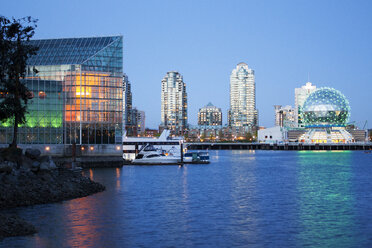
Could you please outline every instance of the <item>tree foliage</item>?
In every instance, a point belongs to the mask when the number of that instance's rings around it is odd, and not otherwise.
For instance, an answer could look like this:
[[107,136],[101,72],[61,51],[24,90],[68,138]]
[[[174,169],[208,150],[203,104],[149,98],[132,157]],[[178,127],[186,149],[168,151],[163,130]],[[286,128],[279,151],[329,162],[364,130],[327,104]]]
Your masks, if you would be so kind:
[[25,84],[21,79],[25,77],[27,61],[30,56],[36,54],[38,48],[31,45],[27,42],[34,36],[37,20],[27,17],[19,19],[12,19],[10,20],[0,15],[0,98],[0,121],[4,121],[10,119],[14,120],[14,131],[12,147],[16,147],[18,128],[18,124],[24,124],[26,120],[25,115],[27,112],[27,108],[28,98],[30,93]]

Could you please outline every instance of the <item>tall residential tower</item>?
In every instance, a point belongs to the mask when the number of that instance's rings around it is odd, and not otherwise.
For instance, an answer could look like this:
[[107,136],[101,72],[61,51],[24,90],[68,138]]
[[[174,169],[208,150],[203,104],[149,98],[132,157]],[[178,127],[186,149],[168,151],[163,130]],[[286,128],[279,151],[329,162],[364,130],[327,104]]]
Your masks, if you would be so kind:
[[187,100],[186,85],[183,81],[181,74],[175,71],[171,71],[166,74],[162,81],[161,96],[161,121],[160,130],[165,128],[170,130],[176,134],[183,134],[183,132],[187,130]]
[[307,82],[306,85],[305,85],[300,88],[295,88],[295,120],[294,120],[298,128],[299,127],[304,127],[303,121],[301,116],[302,114],[302,108],[305,101],[310,94],[316,90],[316,86],[311,83],[312,82]]
[[258,125],[258,112],[256,108],[255,85],[255,81],[254,70],[250,69],[246,63],[239,63],[232,71],[230,78],[230,107],[228,115],[228,120],[229,126],[238,128],[239,127],[243,127],[246,131],[250,131],[255,130]]

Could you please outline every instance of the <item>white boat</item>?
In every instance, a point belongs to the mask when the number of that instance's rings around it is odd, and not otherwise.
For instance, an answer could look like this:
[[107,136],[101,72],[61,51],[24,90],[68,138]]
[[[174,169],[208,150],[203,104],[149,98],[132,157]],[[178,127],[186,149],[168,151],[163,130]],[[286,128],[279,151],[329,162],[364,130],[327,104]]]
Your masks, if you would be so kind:
[[140,152],[132,162],[132,164],[176,164],[180,162],[181,160],[180,156],[170,155],[167,156],[163,154],[156,151],[152,151],[148,152]]

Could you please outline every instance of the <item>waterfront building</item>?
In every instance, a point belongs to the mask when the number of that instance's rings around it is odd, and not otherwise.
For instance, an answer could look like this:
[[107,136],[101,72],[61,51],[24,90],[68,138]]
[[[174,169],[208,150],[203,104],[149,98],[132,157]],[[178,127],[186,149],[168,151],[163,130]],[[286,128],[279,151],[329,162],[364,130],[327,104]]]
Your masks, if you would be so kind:
[[220,108],[218,108],[211,103],[209,103],[204,107],[199,109],[198,116],[198,125],[201,126],[222,126],[222,112]]
[[280,126],[276,126],[270,128],[258,130],[258,142],[263,143],[281,143],[287,140],[287,133],[286,129]]
[[132,111],[132,99],[131,84],[126,74],[124,74],[123,77],[123,127],[127,133],[128,136],[133,135],[134,131],[133,130]]
[[305,85],[300,88],[295,88],[295,114],[294,112],[295,118],[295,125],[300,128],[304,127],[303,121],[302,118],[302,108],[307,98],[310,94],[316,90],[316,86],[311,83],[312,82],[307,82]]
[[[123,102],[123,36],[112,36],[111,37],[73,38],[33,40],[28,44],[39,47],[37,54],[29,58],[27,62],[26,74],[23,80],[30,91],[30,97],[25,124],[19,127],[18,144],[25,144],[120,144],[122,140]],[[0,143],[10,143],[13,131],[12,120],[0,124]]]
[[[302,116],[303,124],[308,131],[299,137],[299,142],[310,143],[345,143],[354,142],[355,139],[351,133],[346,130],[346,128],[350,115],[350,108],[349,103],[345,96],[339,91],[332,88],[319,88],[309,95],[302,106]],[[364,142],[365,140],[365,134],[364,136]]]
[[160,130],[165,129],[171,130],[173,134],[182,135],[187,129],[187,100],[186,85],[181,74],[175,71],[171,71],[166,74],[162,81],[161,88],[161,124],[159,128]]
[[242,127],[247,130],[256,130],[258,125],[258,112],[256,108],[255,80],[254,70],[250,69],[246,63],[239,63],[236,68],[232,70],[230,77],[230,108],[228,112],[228,125],[235,128]]
[[294,128],[296,127],[295,118],[295,111],[293,107],[288,105],[283,107],[280,105],[274,105],[275,113],[275,126],[285,127],[288,128]]
[[145,112],[137,109],[138,108],[133,108],[132,111],[132,121],[133,125],[135,128],[135,135],[143,135],[145,132]]

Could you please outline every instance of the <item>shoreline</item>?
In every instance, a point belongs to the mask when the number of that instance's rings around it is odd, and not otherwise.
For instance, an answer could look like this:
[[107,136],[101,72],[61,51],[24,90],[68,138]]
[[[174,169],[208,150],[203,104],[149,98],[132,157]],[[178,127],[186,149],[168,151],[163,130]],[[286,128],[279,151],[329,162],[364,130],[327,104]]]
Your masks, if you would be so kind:
[[53,203],[79,198],[91,195],[105,190],[105,186],[82,175],[80,171],[73,171],[56,165],[51,157],[40,156],[40,151],[36,150],[28,149],[24,156],[21,149],[0,149],[0,241],[5,237],[29,235],[38,232],[35,227],[18,216],[6,213],[9,210],[18,207],[26,207],[34,205]]

